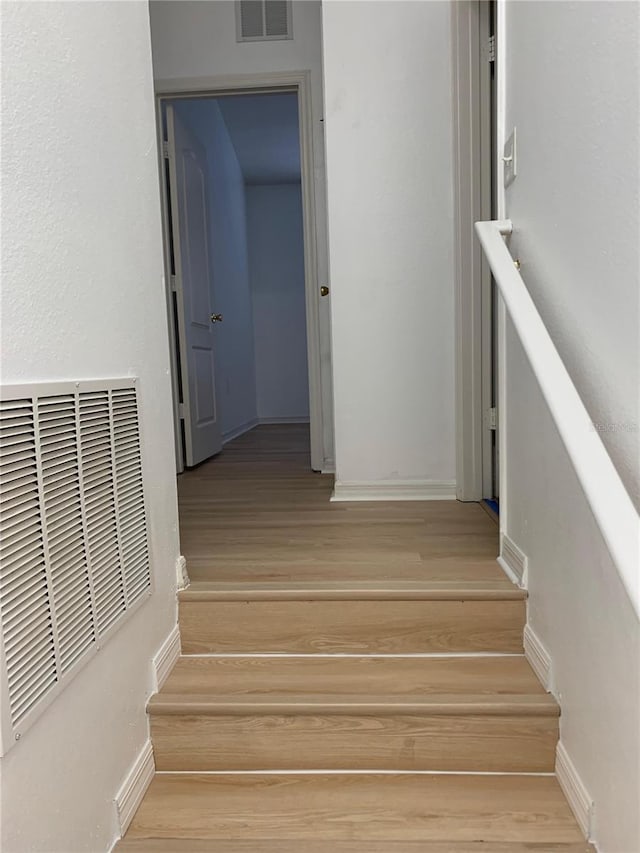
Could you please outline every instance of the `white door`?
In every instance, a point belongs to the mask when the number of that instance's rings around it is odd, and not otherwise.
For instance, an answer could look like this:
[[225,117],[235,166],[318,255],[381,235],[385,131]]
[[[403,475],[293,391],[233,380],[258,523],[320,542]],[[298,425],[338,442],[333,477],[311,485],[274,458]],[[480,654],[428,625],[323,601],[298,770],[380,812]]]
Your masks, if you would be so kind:
[[172,106],[167,105],[167,118],[171,220],[176,280],[178,335],[182,392],[182,414],[184,429],[185,457],[187,466],[193,466],[221,451],[222,442],[215,395],[214,348],[215,323],[221,320],[221,316],[212,313],[210,262],[208,238],[207,186],[208,182],[206,152],[180,120]]

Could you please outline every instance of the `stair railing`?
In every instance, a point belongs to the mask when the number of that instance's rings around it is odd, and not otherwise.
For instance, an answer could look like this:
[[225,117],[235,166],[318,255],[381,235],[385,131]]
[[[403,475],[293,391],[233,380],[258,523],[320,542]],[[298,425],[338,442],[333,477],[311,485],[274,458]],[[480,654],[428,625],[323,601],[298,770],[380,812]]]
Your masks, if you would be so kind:
[[640,517],[594,425],[536,308],[504,239],[513,232],[511,220],[476,222],[475,228],[499,291],[573,466],[586,498],[636,613],[640,617]]

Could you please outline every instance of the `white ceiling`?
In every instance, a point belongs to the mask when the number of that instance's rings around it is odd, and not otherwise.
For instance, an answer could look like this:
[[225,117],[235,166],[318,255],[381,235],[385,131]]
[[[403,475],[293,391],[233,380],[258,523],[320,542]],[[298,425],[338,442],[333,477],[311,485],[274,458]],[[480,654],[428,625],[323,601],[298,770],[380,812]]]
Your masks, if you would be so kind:
[[217,100],[237,155],[246,184],[292,183],[300,181],[300,160],[297,94],[293,93],[268,94],[219,97]]

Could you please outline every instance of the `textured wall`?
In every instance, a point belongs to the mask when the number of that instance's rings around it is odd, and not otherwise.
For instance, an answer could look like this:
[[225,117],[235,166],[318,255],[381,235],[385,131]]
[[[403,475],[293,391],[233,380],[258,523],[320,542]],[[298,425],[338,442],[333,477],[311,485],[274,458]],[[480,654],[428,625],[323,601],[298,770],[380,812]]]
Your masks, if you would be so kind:
[[450,5],[442,2],[331,2],[323,4],[323,21],[327,162],[337,480],[373,482],[399,479],[449,481],[455,478],[454,425],[454,337],[452,119],[450,72]]
[[[517,2],[506,4],[507,135],[515,124],[518,136],[518,176],[506,192],[506,214],[514,221],[513,254],[521,259],[521,273],[587,408],[631,495],[639,504],[640,272],[639,216],[640,118],[638,91],[640,52],[639,6],[628,2]],[[519,344],[512,332],[507,339],[506,477],[507,533],[529,557],[529,621],[552,657],[555,689],[562,705],[561,738],[595,804],[593,832],[601,853],[629,853],[639,849],[640,753],[640,627]]]
[[2,760],[2,849],[5,853],[99,851],[109,848],[117,830],[113,797],[149,734],[145,706],[151,687],[151,659],[175,623],[175,565],[178,543],[170,387],[148,11],[146,3],[15,3],[2,6],[3,103],[2,378],[3,383],[134,375],[139,377],[144,472],[148,501],[154,594],[86,666]]
[[556,2],[542,6],[534,1],[507,5],[507,133],[516,125],[518,137],[518,177],[507,191],[508,212],[516,227],[513,248],[522,261],[522,274],[573,380],[626,485],[640,509],[640,203],[640,117],[638,87],[640,76],[640,6],[625,2]]

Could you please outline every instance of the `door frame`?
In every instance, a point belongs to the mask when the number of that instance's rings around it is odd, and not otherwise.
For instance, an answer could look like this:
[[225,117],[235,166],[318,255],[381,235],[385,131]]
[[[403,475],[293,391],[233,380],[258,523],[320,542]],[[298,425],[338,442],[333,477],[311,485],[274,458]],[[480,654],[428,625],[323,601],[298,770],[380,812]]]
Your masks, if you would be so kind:
[[[488,420],[492,397],[501,419],[498,436],[499,494],[505,499],[504,407],[502,401],[504,361],[503,357],[504,321],[502,306],[498,305],[494,328],[498,353],[497,388],[493,388],[492,367],[492,292],[490,271],[474,232],[474,221],[492,219],[492,197],[495,192],[496,215],[501,216],[504,205],[499,153],[502,149],[504,105],[503,41],[502,41],[504,5],[498,0],[495,23],[496,51],[494,70],[496,86],[495,160],[488,145],[492,129],[488,99],[489,91],[488,20],[489,0],[460,0],[452,5],[452,42],[454,201],[456,383],[456,495],[460,501],[477,501],[493,496],[493,440]],[[480,75],[476,72],[486,60],[488,73]]]
[[178,400],[178,372],[171,277],[168,205],[164,166],[163,145],[162,104],[168,100],[286,92],[297,92],[300,142],[305,285],[306,328],[309,393],[311,469],[321,471],[325,466],[323,439],[323,420],[320,339],[320,324],[316,214],[311,101],[311,73],[303,71],[216,76],[155,81],[156,120],[161,179],[162,221],[165,267],[165,288],[171,357],[172,384],[174,391],[173,409],[177,467],[179,471],[183,469],[181,423]]

